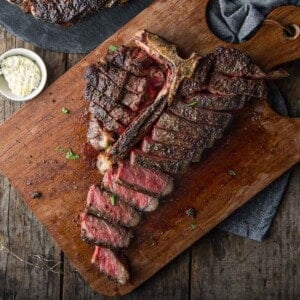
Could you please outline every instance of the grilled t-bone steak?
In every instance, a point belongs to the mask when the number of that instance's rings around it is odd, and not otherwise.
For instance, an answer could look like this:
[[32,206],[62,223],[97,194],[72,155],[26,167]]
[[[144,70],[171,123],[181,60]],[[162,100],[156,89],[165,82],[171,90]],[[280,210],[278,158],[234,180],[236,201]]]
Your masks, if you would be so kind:
[[8,2],[18,5],[24,12],[30,13],[35,17],[44,21],[54,23],[65,25],[70,25],[79,21],[83,18],[98,11],[98,10],[111,7],[117,4],[121,4],[126,2],[128,0],[60,0],[8,0]]
[[[99,153],[97,166],[104,175],[99,187],[92,186],[88,194],[86,213],[82,213],[82,238],[88,242],[113,248],[127,247],[132,236],[126,228],[139,224],[140,216],[136,210],[144,213],[154,211],[158,207],[160,198],[170,195],[173,189],[173,178],[187,171],[191,163],[199,162],[204,151],[212,147],[217,140],[221,138],[233,118],[243,107],[256,98],[265,97],[267,93],[265,79],[282,77],[287,74],[282,70],[266,73],[253,63],[250,57],[235,49],[219,47],[213,52],[201,57],[193,53],[187,61],[179,57],[175,46],[163,39],[147,31],[139,31],[135,37],[136,47],[110,47],[104,62],[89,67],[86,73],[86,98],[90,103],[90,111],[91,115],[87,137],[89,142]],[[124,284],[129,276],[124,266],[114,254],[105,248],[96,248],[93,261],[100,271]]]

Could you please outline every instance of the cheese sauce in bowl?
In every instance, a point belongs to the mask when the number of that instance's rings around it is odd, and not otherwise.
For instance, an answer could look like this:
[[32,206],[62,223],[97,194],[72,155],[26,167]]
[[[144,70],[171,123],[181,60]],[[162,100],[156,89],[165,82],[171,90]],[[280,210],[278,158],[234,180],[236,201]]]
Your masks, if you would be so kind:
[[18,48],[10,50],[2,55],[0,58],[0,92],[6,97],[12,100],[19,101],[24,101],[32,99],[38,95],[43,89],[46,83],[47,77],[47,72],[45,64],[37,54],[27,49]]

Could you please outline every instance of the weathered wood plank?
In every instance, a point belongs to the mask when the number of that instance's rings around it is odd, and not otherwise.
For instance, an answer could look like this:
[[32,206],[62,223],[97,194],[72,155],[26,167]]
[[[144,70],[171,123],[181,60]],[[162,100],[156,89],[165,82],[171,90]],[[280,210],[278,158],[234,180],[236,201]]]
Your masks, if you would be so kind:
[[[18,259],[15,255],[28,262],[42,267],[43,262],[40,259],[48,259],[56,262],[44,262],[52,266],[57,262],[60,262],[61,252],[52,239],[30,210],[4,177],[0,175],[0,208],[1,212],[0,221],[0,238],[2,238],[4,247],[0,253],[0,261],[2,262],[0,266],[0,299],[60,299],[60,275],[50,272],[46,269],[29,265]],[[46,61],[50,72],[49,81],[51,82],[64,72],[64,65],[61,66],[59,60],[64,56],[35,49],[34,50],[40,53]],[[15,47],[22,47],[32,49],[32,46],[13,37],[2,29],[0,29],[0,53]],[[0,96],[0,124],[21,107],[25,104],[20,102],[12,102]],[[7,248],[11,252],[9,255]],[[35,257],[39,254],[40,258]],[[55,270],[59,270],[58,266]]]
[[[192,251],[191,288],[191,299],[297,299],[300,295],[300,274],[299,270],[300,254],[300,241],[299,237],[300,227],[299,213],[300,209],[300,166],[298,165],[292,172],[290,183],[270,232],[266,240],[261,243],[244,239],[215,230],[193,246]],[[278,85],[286,96],[291,116],[300,116],[300,67],[300,61],[296,61],[285,66],[290,73],[292,77],[280,81]]]

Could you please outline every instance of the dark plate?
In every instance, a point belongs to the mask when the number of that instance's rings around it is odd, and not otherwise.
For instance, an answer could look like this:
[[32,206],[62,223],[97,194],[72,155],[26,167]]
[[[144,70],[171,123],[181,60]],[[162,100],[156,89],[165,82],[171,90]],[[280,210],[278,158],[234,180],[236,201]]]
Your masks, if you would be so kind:
[[54,51],[73,53],[85,53],[89,52],[106,39],[141,11],[151,4],[152,0],[131,0],[125,5],[99,11],[97,14],[88,17],[79,23],[69,27],[65,27],[36,20],[32,15],[23,13],[23,11],[17,7],[8,3],[6,0],[0,0],[0,25],[7,29],[11,33],[23,40],[32,44],[38,47]]

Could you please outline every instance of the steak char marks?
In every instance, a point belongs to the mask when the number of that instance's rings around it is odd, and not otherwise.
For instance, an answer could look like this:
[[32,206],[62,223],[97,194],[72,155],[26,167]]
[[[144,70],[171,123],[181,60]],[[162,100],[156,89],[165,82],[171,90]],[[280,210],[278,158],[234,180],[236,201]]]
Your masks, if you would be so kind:
[[[136,226],[140,220],[140,212],[148,213],[157,209],[161,198],[171,194],[173,190],[173,177],[178,177],[187,171],[191,163],[200,161],[203,152],[214,145],[217,140],[221,138],[233,119],[243,107],[255,98],[266,97],[265,79],[285,75],[284,71],[275,71],[267,74],[252,62],[251,58],[235,49],[219,48],[214,52],[201,57],[195,54],[186,60],[179,57],[175,46],[149,32],[143,31],[137,34],[136,41],[137,47],[120,46],[117,51],[109,51],[104,63],[90,66],[86,73],[86,84],[85,97],[90,103],[91,118],[87,137],[90,143],[99,153],[97,164],[99,170],[104,175],[100,187],[92,186],[88,194],[86,212],[82,214],[81,230],[83,239],[90,243],[111,248],[120,248],[127,247],[132,236],[127,227]],[[97,246],[92,261],[100,271],[122,284],[128,280],[129,274],[125,266],[114,252],[109,249]]]

